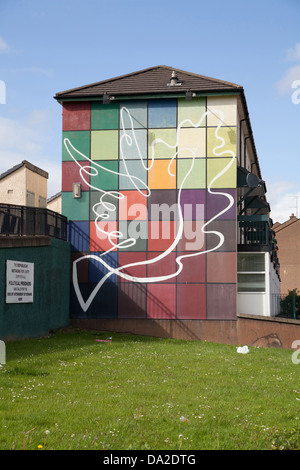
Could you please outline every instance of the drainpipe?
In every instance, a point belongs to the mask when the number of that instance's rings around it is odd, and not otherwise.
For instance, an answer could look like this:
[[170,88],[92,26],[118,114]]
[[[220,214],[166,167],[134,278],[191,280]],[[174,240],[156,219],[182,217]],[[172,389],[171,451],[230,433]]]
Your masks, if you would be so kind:
[[239,149],[240,161],[240,165],[242,162],[242,122],[248,120],[245,118],[240,120],[239,135],[239,147],[240,151]]
[[248,137],[245,137],[244,142],[244,168],[246,168],[246,140],[250,138],[250,136],[246,136]]

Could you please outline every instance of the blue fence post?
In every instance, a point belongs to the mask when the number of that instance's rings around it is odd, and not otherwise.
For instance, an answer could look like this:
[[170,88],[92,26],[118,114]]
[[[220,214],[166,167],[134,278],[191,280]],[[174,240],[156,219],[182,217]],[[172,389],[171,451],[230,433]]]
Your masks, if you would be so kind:
[[294,294],[293,297],[293,318],[296,319],[296,294]]

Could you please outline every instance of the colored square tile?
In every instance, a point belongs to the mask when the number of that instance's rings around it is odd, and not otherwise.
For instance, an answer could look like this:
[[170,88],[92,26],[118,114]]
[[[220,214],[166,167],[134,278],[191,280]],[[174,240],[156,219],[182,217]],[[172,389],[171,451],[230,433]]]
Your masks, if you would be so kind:
[[[206,280],[206,254],[204,253],[195,255],[195,253],[191,252],[181,252],[177,251],[177,256],[183,267],[183,268],[177,277],[177,283],[204,283]],[[194,256],[188,256],[192,254]]]
[[[148,223],[148,251],[165,251],[171,247],[174,242],[176,235],[175,231],[176,229],[176,222],[172,221],[152,221]],[[172,250],[176,249],[175,245]]]
[[135,100],[131,101],[120,101],[120,129],[130,129],[147,128],[147,101],[140,100],[138,101]]
[[224,121],[220,124],[223,126],[236,126],[237,122],[237,96],[207,96],[207,109],[208,113],[207,120],[207,126],[218,126],[220,122],[220,110],[223,115],[222,120]]
[[202,158],[206,156],[206,128],[199,127],[201,128],[181,128],[179,131],[178,154],[178,158]]
[[[96,258],[89,258],[89,282],[98,283],[102,278],[110,273],[118,267],[118,253],[116,252],[105,253],[101,252],[91,252],[90,254]],[[114,273],[107,277],[106,282],[112,282],[117,283],[117,275]]]
[[118,161],[93,161],[93,172],[90,177],[90,181],[91,189],[106,190],[118,190]]
[[[221,192],[226,194],[217,194],[221,191],[218,191],[215,195],[214,191],[211,193],[207,191],[207,220],[209,220],[217,215],[218,215],[218,219],[236,219],[236,189],[222,189]],[[231,202],[233,197],[233,203]]]
[[212,283],[235,283],[237,276],[237,257],[236,252],[208,252],[207,255],[207,282]]
[[148,107],[148,128],[155,128],[176,127],[177,119],[177,99],[158,99],[156,100],[149,100]]
[[90,131],[69,131],[67,132],[63,132],[62,141],[62,161],[74,161],[74,159],[77,161],[83,161],[87,164],[90,164],[84,157],[90,158]]
[[[112,282],[104,282],[100,289],[97,293],[87,312],[86,316],[89,318],[117,318],[118,314],[118,285]],[[90,283],[89,286],[90,291],[98,285],[96,284]]]
[[237,176],[236,159],[232,160],[232,158],[218,158],[214,159],[207,159],[207,186],[213,188],[235,188],[237,183]]
[[129,160],[125,162],[120,160],[119,163],[119,190],[134,190],[138,189],[143,190],[147,190],[147,171],[146,167],[141,160]]
[[95,220],[97,216],[99,219],[97,220],[117,220],[118,214],[118,205],[119,201],[117,197],[117,193],[114,192],[110,193],[110,192],[105,193],[98,191],[90,191],[90,220]]
[[187,320],[206,319],[206,288],[205,284],[177,284],[177,319],[189,319]]
[[63,102],[62,119],[62,127],[63,131],[74,130],[90,130],[90,102]]
[[80,174],[80,168],[86,165],[89,162],[79,162],[77,163],[73,161],[62,161],[62,191],[73,191],[73,183],[81,183],[81,191],[89,191],[89,175],[83,169],[83,175],[84,181]]
[[[171,284],[176,282],[176,278],[175,274],[177,269],[176,260],[176,253],[172,252],[160,259],[157,258],[163,256],[163,252],[147,252],[147,260],[152,260],[153,262],[147,265],[148,278],[156,278],[158,282],[163,283],[167,282]],[[160,278],[165,277],[167,278],[164,280]]]
[[118,130],[96,130],[91,132],[91,160],[114,160],[118,159],[119,146],[118,139],[119,139]]
[[196,160],[188,159],[181,159],[177,161],[177,184],[178,190],[181,186],[183,190],[184,189],[201,189],[206,187],[206,159],[194,159]]
[[177,136],[177,129],[152,129],[148,131],[148,157],[150,161],[152,158],[157,159],[165,158],[170,159],[176,154],[177,150],[176,146]]
[[[201,251],[205,249],[205,234],[202,232],[205,222],[201,220],[183,220],[182,233],[179,241],[177,245],[177,251]],[[177,222],[177,231],[179,232],[180,229],[179,222]]]
[[186,101],[185,98],[181,99],[178,99],[178,126],[185,127],[190,127],[197,126],[197,127],[206,125],[206,118],[204,115],[206,111],[206,97],[195,97],[190,101]]
[[119,238],[117,237],[118,223],[115,221],[98,221],[97,223],[93,222],[90,222],[90,251],[105,252],[109,250],[116,251],[115,245],[119,244]]
[[[80,252],[71,252],[71,262],[70,277],[70,281],[72,281],[73,275],[73,269],[77,271],[78,281],[80,283],[85,283],[89,281],[89,260],[83,256],[87,256],[87,252],[84,253]],[[75,261],[79,260],[80,259],[80,261],[78,261],[75,265]]]
[[68,226],[68,240],[71,246],[71,251],[85,253],[89,251],[89,222],[79,221],[77,222],[69,221]]
[[147,221],[141,220],[133,220],[129,221],[121,220],[119,222],[119,231],[122,235],[118,241],[123,244],[121,248],[120,246],[120,250],[125,251],[146,251],[147,245]]
[[235,284],[207,284],[207,320],[235,320],[236,318],[237,303],[236,286]]
[[118,312],[118,318],[131,318],[135,319],[140,318],[146,318],[147,300],[147,285],[145,284],[128,282],[119,284],[118,297],[119,301]]
[[204,220],[205,218],[206,191],[207,190],[201,189],[183,189],[180,194],[178,191],[178,197],[180,197],[180,206],[182,211],[182,215],[184,220]]
[[88,220],[89,216],[89,191],[83,191],[80,198],[73,198],[73,192],[62,192],[62,214],[70,220],[73,220],[76,216],[76,220]]
[[148,284],[147,289],[147,318],[152,319],[175,319],[176,313],[176,284],[161,284],[155,283],[153,284]]
[[135,129],[134,131],[130,130],[120,131],[120,159],[124,158],[125,159],[142,159],[147,160],[147,130],[143,129]]
[[139,192],[134,190],[130,191],[120,191],[121,196],[119,200],[119,220],[147,220],[147,200],[148,200],[146,191]]
[[[165,160],[154,160],[148,175],[148,185],[150,189],[176,189],[176,160]],[[150,167],[150,160],[149,165]]]
[[148,196],[148,214],[149,220],[176,220],[178,215],[177,196],[177,191],[172,189],[163,189],[161,190],[152,190],[149,198]]
[[236,156],[236,127],[222,127],[218,129],[216,128],[207,128],[207,157],[217,157]]
[[209,232],[206,236],[207,249],[211,250],[218,246],[222,241],[222,237],[218,234],[221,234],[224,238],[222,245],[215,251],[236,251],[237,247],[237,224],[236,220],[215,220],[206,226],[206,230]]
[[[132,281],[134,282],[138,282],[138,279],[145,279],[147,276],[147,270],[145,262],[146,260],[146,252],[126,252],[119,250],[119,268],[124,267],[124,268],[120,270],[119,282],[125,282],[127,283]],[[136,278],[131,280],[122,277],[122,274]]]
[[118,129],[119,123],[119,102],[111,102],[107,105],[100,102],[91,102],[91,130],[97,130]]

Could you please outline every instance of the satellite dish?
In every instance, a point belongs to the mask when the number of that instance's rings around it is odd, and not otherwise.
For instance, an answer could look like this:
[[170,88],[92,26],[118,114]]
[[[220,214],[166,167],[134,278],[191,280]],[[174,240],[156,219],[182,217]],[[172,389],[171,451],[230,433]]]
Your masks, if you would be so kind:
[[259,181],[259,177],[252,173],[248,173],[246,177],[246,182],[248,187],[252,188],[256,188],[259,184],[260,179]]

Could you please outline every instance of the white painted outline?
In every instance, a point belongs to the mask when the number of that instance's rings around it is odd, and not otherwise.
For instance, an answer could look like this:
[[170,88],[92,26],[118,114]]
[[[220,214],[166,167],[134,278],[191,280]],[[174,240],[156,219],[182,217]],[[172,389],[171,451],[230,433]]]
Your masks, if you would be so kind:
[[[191,127],[199,128],[210,111],[204,113],[198,123],[194,123],[189,119],[183,120],[177,128],[176,142],[173,146],[159,138],[154,140],[151,145],[151,161],[150,166],[145,166],[137,141],[131,115],[126,107],[121,107],[121,121],[123,133],[120,140],[120,153],[126,173],[120,173],[103,167],[80,152],[73,146],[68,138],[64,138],[64,146],[71,157],[80,168],[80,175],[83,181],[91,188],[102,193],[99,202],[92,207],[95,215],[95,227],[103,234],[107,235],[112,247],[100,256],[94,255],[84,255],[73,262],[73,269],[72,278],[75,291],[82,310],[86,312],[105,281],[113,274],[129,281],[141,283],[150,283],[161,282],[177,276],[183,270],[182,259],[202,255],[216,250],[224,244],[224,236],[221,232],[204,230],[208,225],[230,209],[234,203],[234,199],[230,194],[219,191],[212,191],[211,188],[215,181],[227,172],[234,162],[236,157],[233,151],[227,150],[217,154],[216,150],[224,148],[225,139],[217,134],[224,121],[223,111],[215,111],[219,116],[219,123],[215,131],[215,137],[222,142],[213,149],[213,154],[219,157],[225,154],[231,154],[231,160],[210,182],[207,189],[210,194],[228,197],[229,202],[228,206],[213,217],[201,227],[203,234],[216,234],[219,238],[219,243],[213,248],[176,257],[177,269],[174,273],[162,276],[141,278],[132,276],[120,271],[135,266],[152,264],[158,262],[172,252],[181,238],[183,231],[183,219],[181,205],[181,194],[185,181],[193,169],[195,160],[195,156],[198,148],[186,148],[180,149],[191,151],[192,161],[191,166],[182,181],[178,193],[178,201],[179,227],[174,241],[161,255],[149,260],[127,264],[117,268],[113,268],[101,258],[114,249],[133,246],[137,241],[133,238],[129,238],[117,244],[112,240],[121,238],[123,234],[119,231],[106,232],[99,227],[98,223],[99,219],[108,219],[110,214],[97,214],[96,209],[101,203],[107,211],[115,211],[116,207],[113,203],[105,202],[104,198],[107,194],[120,200],[125,196],[117,191],[107,191],[90,185],[84,177],[85,173],[91,176],[98,176],[99,169],[129,178],[134,187],[145,197],[149,197],[151,193],[150,188],[139,178],[129,173],[123,149],[123,139],[130,147],[134,143],[137,148],[140,160],[145,170],[151,171],[155,158],[155,145],[161,143],[175,150],[168,167],[169,176],[175,176],[170,172],[170,167],[177,155],[176,147],[178,147],[180,135],[180,130],[187,122]],[[84,259],[94,259],[110,270],[98,283],[86,301],[84,301],[80,291],[77,272],[77,264]],[[127,113],[130,121],[133,138],[125,130],[123,112]],[[81,166],[72,153],[70,148],[93,165]],[[137,181],[146,187],[142,190],[137,186]],[[147,194],[142,193],[146,188]]]

